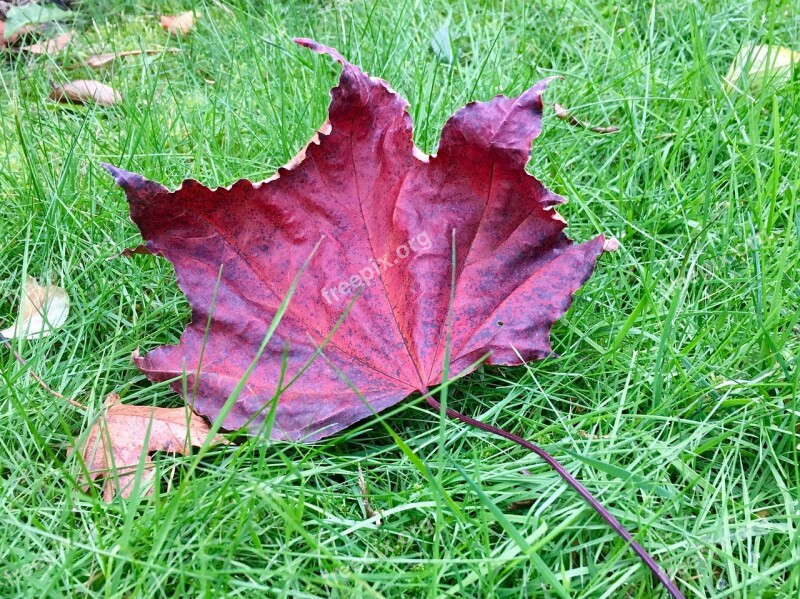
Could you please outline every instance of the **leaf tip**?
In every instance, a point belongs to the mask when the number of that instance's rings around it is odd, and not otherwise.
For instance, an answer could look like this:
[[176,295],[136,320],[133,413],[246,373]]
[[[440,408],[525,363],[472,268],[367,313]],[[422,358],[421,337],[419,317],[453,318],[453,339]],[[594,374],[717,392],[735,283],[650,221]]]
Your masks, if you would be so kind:
[[101,163],[100,166],[106,170],[115,180],[119,178],[121,174],[126,172],[124,170],[120,169],[109,163]]
[[125,170],[108,163],[101,163],[101,165],[114,179],[117,184],[127,192],[149,192],[154,194],[167,191],[165,187],[157,183],[151,181],[137,174]]
[[317,42],[309,38],[305,38],[297,37],[292,40],[297,44],[320,54],[326,54],[343,65],[350,64],[336,49]]
[[117,184],[125,189],[131,186],[131,183],[137,178],[141,179],[141,177],[125,170],[117,167],[109,163],[101,163],[101,165],[113,178]]

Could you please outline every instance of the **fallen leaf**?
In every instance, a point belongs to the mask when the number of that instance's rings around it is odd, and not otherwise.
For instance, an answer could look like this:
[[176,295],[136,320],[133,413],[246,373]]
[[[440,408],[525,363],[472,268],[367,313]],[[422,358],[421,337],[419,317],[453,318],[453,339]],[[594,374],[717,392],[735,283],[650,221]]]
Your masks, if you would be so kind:
[[451,66],[455,61],[455,54],[453,47],[448,24],[445,23],[435,32],[431,39],[431,48],[434,54],[440,62]]
[[[92,68],[99,68],[108,64],[121,57],[133,55],[138,55],[142,53],[141,49],[140,50],[129,51],[117,53],[107,53],[92,55],[86,58],[85,63],[84,61],[85,66]],[[79,64],[76,67],[84,65]]]
[[188,179],[175,193],[138,175],[105,164],[127,195],[132,216],[152,253],[162,253],[174,265],[178,282],[192,306],[192,319],[177,346],[163,346],[133,359],[150,380],[170,380],[173,390],[192,389],[192,407],[213,419],[229,408],[224,427],[259,432],[266,424],[271,438],[311,441],[328,436],[419,391],[434,410],[513,442],[537,454],[589,503],[649,568],[674,599],[685,596],[619,521],[550,454],[519,436],[440,405],[428,391],[446,378],[467,373],[479,363],[514,365],[551,355],[550,326],[568,309],[574,292],[588,279],[605,242],[603,235],[577,246],[563,233],[567,223],[552,209],[564,200],[525,172],[533,139],[541,133],[542,95],[548,82],[541,81],[518,97],[471,103],[451,117],[443,128],[437,156],[426,156],[415,148],[408,106],[384,81],[368,76],[333,49],[301,38],[297,42],[343,64],[339,85],[333,89],[328,121],[299,156],[266,182],[239,181],[229,188],[212,190]]
[[92,80],[75,80],[60,86],[53,83],[53,90],[50,95],[51,99],[58,101],[82,104],[90,102],[105,106],[112,106],[122,101],[121,95],[111,87],[105,84]]
[[134,50],[124,51],[117,53],[105,53],[93,55],[88,57],[83,64],[75,65],[78,66],[86,66],[90,68],[100,68],[114,61],[115,59],[129,56],[146,55],[154,55],[167,52],[172,53],[176,53],[180,51],[178,48],[167,48],[158,50]]
[[[192,320],[177,346],[163,346],[133,359],[151,381],[177,379],[186,373],[187,388],[196,390],[195,410],[213,420],[246,372],[297,272],[319,243],[275,332],[225,420],[225,428],[258,431],[276,400],[272,438],[312,441],[331,434],[441,382],[444,376],[453,250],[456,265],[449,361],[451,373],[464,373],[485,355],[489,364],[514,365],[551,355],[550,327],[569,307],[573,294],[590,276],[604,243],[603,235],[577,246],[564,234],[565,222],[552,208],[565,201],[525,172],[533,139],[541,132],[542,96],[548,82],[542,80],[517,98],[497,97],[486,103],[472,103],[452,116],[443,129],[438,155],[426,157],[414,147],[408,105],[383,80],[371,78],[331,49],[307,39],[297,42],[343,63],[340,83],[332,92],[328,126],[300,153],[306,158],[293,161],[268,182],[255,184],[243,179],[227,189],[211,190],[189,179],[175,193],[138,175],[106,165],[128,197],[132,217],[153,253],[161,253],[174,264],[179,284],[192,305]],[[180,394],[185,383],[175,380],[171,387]]]
[[620,244],[619,240],[614,237],[606,239],[603,245],[603,250],[610,253],[618,250],[621,244]]
[[[210,428],[202,418],[187,408],[162,408],[122,404],[116,392],[108,395],[104,403],[104,412],[90,430],[86,442],[75,448],[79,452],[91,480],[104,479],[103,496],[105,501],[110,502],[118,492],[123,497],[129,497],[135,486],[137,470],[141,459],[156,451],[185,455],[189,454],[191,446],[199,447],[207,443],[213,445],[228,442],[217,434],[209,440]],[[143,485],[153,478],[155,471],[153,463],[147,460],[143,465]],[[154,488],[150,487],[145,493],[152,494]]]
[[766,45],[745,45],[736,55],[726,76],[725,81],[728,87],[741,91],[739,87],[745,80],[750,91],[756,91],[768,84],[778,87],[789,81],[794,67],[800,64],[800,53],[785,47]]
[[14,46],[23,39],[39,32],[38,28],[32,25],[28,25],[23,27],[12,34],[8,34],[5,26],[5,22],[0,21],[0,48],[8,46]]
[[587,129],[599,134],[605,134],[614,133],[619,131],[619,127],[614,126],[600,127],[591,125],[574,117],[566,108],[556,103],[554,106],[555,115],[560,119],[569,122],[571,125]]
[[191,32],[194,27],[194,20],[195,16],[193,11],[188,11],[178,15],[166,16],[161,16],[161,27],[170,33],[178,35],[185,35]]
[[50,55],[57,54],[66,48],[73,36],[72,31],[58,35],[57,37],[41,42],[26,46],[21,47],[20,50],[39,55],[43,54]]
[[37,24],[63,20],[72,18],[72,13],[61,9],[51,5],[45,5],[34,3],[12,6],[7,13],[5,24],[5,35],[9,37],[31,24]]
[[28,276],[22,290],[17,320],[12,326],[0,332],[0,336],[7,339],[20,338],[35,338],[47,336],[55,329],[63,325],[69,315],[70,303],[69,296],[63,288],[53,285],[41,286],[35,278]]

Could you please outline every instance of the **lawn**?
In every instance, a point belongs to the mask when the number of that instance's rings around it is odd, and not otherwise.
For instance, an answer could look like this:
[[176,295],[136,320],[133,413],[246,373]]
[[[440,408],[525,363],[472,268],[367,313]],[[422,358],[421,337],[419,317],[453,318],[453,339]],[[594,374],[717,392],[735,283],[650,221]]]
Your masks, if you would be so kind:
[[[561,208],[572,238],[583,242],[602,232],[620,239],[620,250],[605,256],[551,336],[557,357],[514,368],[485,368],[449,386],[448,405],[477,419],[515,432],[550,451],[597,496],[652,554],[688,597],[798,597],[800,593],[800,472],[797,435],[800,377],[800,80],[736,94],[722,80],[741,45],[752,42],[800,47],[800,7],[795,1],[613,2],[590,0],[299,2],[84,0],[77,8],[73,44],[57,56],[0,55],[0,329],[12,322],[25,274],[64,286],[73,306],[65,326],[45,339],[12,342],[29,366],[23,367],[0,345],[0,596],[61,597],[271,596],[280,597],[661,597],[666,595],[625,543],[540,459],[510,443],[435,414],[417,397],[319,444],[298,445],[255,439],[211,450],[196,464],[191,457],[155,456],[161,483],[155,494],[105,504],[97,491],[82,492],[70,446],[98,418],[105,395],[115,391],[128,403],[171,407],[182,403],[166,384],[151,385],[130,361],[131,352],[177,341],[190,313],[168,262],[151,256],[116,257],[141,241],[122,193],[99,165],[107,161],[175,188],[187,177],[214,186],[269,177],[299,150],[323,121],[339,68],[290,42],[293,36],[312,37],[335,48],[408,98],[418,147],[432,153],[446,118],[469,101],[518,94],[543,76],[560,75],[547,92],[543,135],[535,141],[529,170],[570,202]],[[47,99],[51,84],[79,78],[97,78],[117,88],[125,99],[116,107],[58,105]],[[179,53],[127,57],[98,72],[80,65],[93,52],[178,47]],[[158,18],[193,8],[201,14],[195,31],[183,38],[168,37]],[[555,118],[553,101],[594,125],[620,127],[616,134],[600,135]],[[431,38],[446,23],[455,59],[431,50]],[[28,373],[28,367],[59,393],[88,407],[82,410],[47,392]],[[384,424],[414,453],[404,452]]]

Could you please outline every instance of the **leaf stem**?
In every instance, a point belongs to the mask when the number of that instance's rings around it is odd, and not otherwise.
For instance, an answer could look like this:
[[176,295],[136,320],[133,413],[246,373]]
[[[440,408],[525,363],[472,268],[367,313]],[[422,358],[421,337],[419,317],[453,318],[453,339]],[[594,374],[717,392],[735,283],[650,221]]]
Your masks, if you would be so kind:
[[[676,585],[665,573],[651,556],[634,540],[632,536],[616,518],[574,477],[552,456],[536,445],[508,431],[487,424],[451,409],[447,407],[446,412],[447,416],[511,441],[529,450],[539,456],[567,482],[609,525],[618,535],[626,541],[637,555],[648,567],[659,581],[667,590],[673,599],[686,599]],[[440,403],[430,396],[425,399],[431,407],[438,412],[441,408]]]

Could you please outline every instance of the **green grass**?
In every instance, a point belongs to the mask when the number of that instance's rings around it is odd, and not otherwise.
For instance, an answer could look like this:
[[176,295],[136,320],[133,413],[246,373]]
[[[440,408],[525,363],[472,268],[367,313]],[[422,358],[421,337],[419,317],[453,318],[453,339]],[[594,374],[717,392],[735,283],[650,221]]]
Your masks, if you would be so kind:
[[[619,237],[622,249],[604,258],[552,335],[559,358],[508,369],[485,369],[449,388],[449,405],[543,445],[577,475],[648,548],[689,597],[797,597],[800,593],[800,474],[797,439],[800,336],[800,81],[746,95],[725,93],[721,79],[743,42],[799,45],[800,13],[796,2],[610,2],[593,0],[442,2],[196,2],[202,17],[192,36],[170,41],[157,24],[158,15],[191,8],[191,2],[83,1],[71,50],[59,57],[0,56],[0,324],[8,326],[26,273],[65,286],[74,304],[65,327],[46,339],[13,344],[49,386],[89,407],[84,413],[49,394],[0,346],[0,595],[42,597],[274,596],[279,597],[663,597],[643,565],[586,505],[534,456],[502,440],[450,421],[441,448],[438,416],[414,399],[388,412],[385,421],[419,459],[416,464],[374,419],[313,447],[255,441],[211,450],[193,470],[191,458],[157,456],[162,484],[155,496],[103,504],[97,493],[83,494],[75,479],[80,469],[66,449],[97,417],[105,395],[116,390],[127,402],[173,407],[181,400],[164,385],[150,385],[130,362],[130,352],[177,340],[189,314],[168,262],[150,257],[113,258],[122,249],[140,242],[122,194],[98,165],[106,160],[172,186],[189,176],[212,186],[268,177],[301,147],[323,120],[337,68],[290,43],[291,36],[307,36],[335,46],[371,73],[386,78],[410,103],[418,146],[431,152],[447,115],[470,100],[518,93],[543,76],[563,75],[546,94],[587,122],[621,127],[616,135],[599,136],[570,126],[546,111],[544,134],[535,142],[530,170],[571,201],[562,210],[577,241],[604,232]],[[113,109],[56,105],[46,99],[50,82],[82,77],[102,79],[120,89],[125,101]],[[121,60],[102,72],[65,69],[93,51],[179,46],[180,54]],[[453,67],[436,61],[429,39],[448,17],[459,59]],[[367,517],[359,489],[360,470],[381,523]]]

